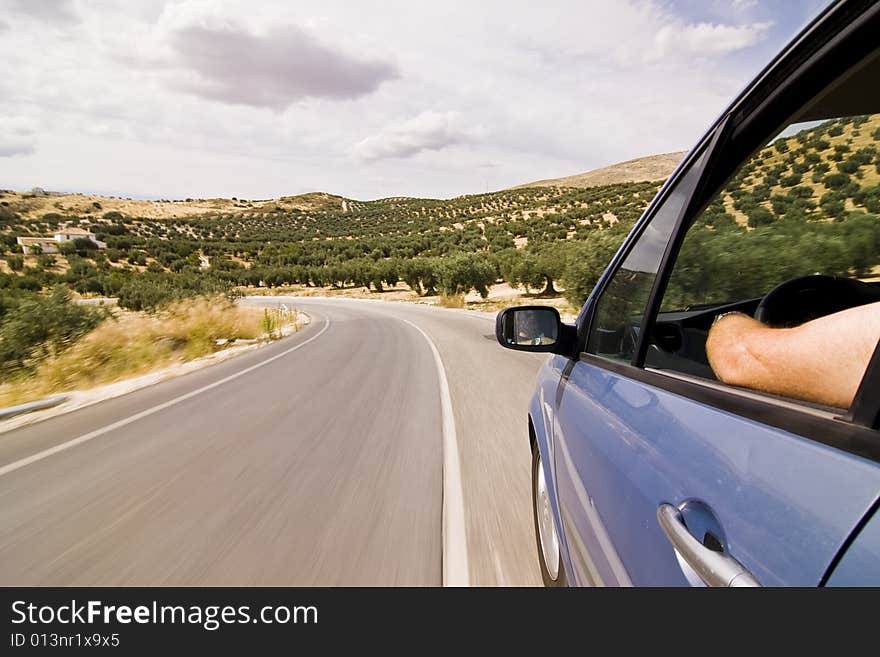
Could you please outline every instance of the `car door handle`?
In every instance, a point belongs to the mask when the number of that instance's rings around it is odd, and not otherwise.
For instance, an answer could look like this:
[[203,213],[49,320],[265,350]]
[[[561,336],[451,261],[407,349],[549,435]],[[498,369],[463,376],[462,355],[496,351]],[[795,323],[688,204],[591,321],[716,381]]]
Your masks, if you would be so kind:
[[745,567],[729,554],[713,550],[700,543],[690,532],[685,525],[678,509],[671,504],[661,504],[657,511],[658,522],[677,552],[708,586],[719,587],[751,587],[762,586],[759,582]]

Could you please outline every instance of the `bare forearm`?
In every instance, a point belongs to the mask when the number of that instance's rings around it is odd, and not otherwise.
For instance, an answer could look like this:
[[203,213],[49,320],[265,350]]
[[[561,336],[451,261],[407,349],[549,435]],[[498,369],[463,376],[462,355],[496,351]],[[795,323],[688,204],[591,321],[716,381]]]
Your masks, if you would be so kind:
[[817,319],[792,329],[772,329],[746,316],[738,315],[723,318],[710,332],[707,341],[707,356],[718,378],[724,382],[839,407],[848,407],[851,403],[880,335],[880,304],[870,304]]

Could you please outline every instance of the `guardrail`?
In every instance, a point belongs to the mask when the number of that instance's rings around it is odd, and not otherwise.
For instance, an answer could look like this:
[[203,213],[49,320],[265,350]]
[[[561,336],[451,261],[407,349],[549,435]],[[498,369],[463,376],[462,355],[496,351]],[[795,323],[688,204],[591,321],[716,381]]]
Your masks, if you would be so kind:
[[0,420],[4,420],[19,415],[60,405],[69,399],[69,395],[59,395],[36,401],[0,409]]

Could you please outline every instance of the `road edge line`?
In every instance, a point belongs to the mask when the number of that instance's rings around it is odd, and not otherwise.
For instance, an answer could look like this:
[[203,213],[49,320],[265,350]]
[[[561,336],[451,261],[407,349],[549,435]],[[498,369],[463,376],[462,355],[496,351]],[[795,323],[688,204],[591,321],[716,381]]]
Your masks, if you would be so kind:
[[325,317],[325,325],[316,335],[278,354],[205,386],[152,407],[124,419],[98,429],[6,465],[0,468],[0,477],[36,462],[80,444],[87,442],[104,434],[132,423],[224,384],[257,369],[294,351],[320,337],[330,326],[330,319]]
[[408,319],[399,318],[420,332],[431,348],[437,370],[440,387],[443,445],[442,536],[443,547],[442,562],[441,560],[443,587],[465,587],[470,586],[466,531],[459,452],[451,396],[445,367],[437,347],[425,331]]

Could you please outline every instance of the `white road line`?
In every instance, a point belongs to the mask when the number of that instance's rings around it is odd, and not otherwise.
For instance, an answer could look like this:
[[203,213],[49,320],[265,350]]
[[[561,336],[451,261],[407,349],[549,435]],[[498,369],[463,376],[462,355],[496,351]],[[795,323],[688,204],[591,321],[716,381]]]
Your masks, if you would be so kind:
[[411,321],[400,318],[421,333],[431,348],[437,369],[440,387],[443,445],[442,539],[443,543],[442,568],[443,586],[465,587],[470,585],[465,519],[459,455],[452,403],[445,368],[438,350],[431,338],[419,327]]
[[4,475],[63,451],[96,438],[109,432],[132,423],[217,387],[242,376],[278,359],[306,345],[321,336],[330,326],[329,318],[325,318],[325,325],[316,335],[276,355],[217,381],[168,401],[106,426],[9,464],[0,468],[0,476]]

